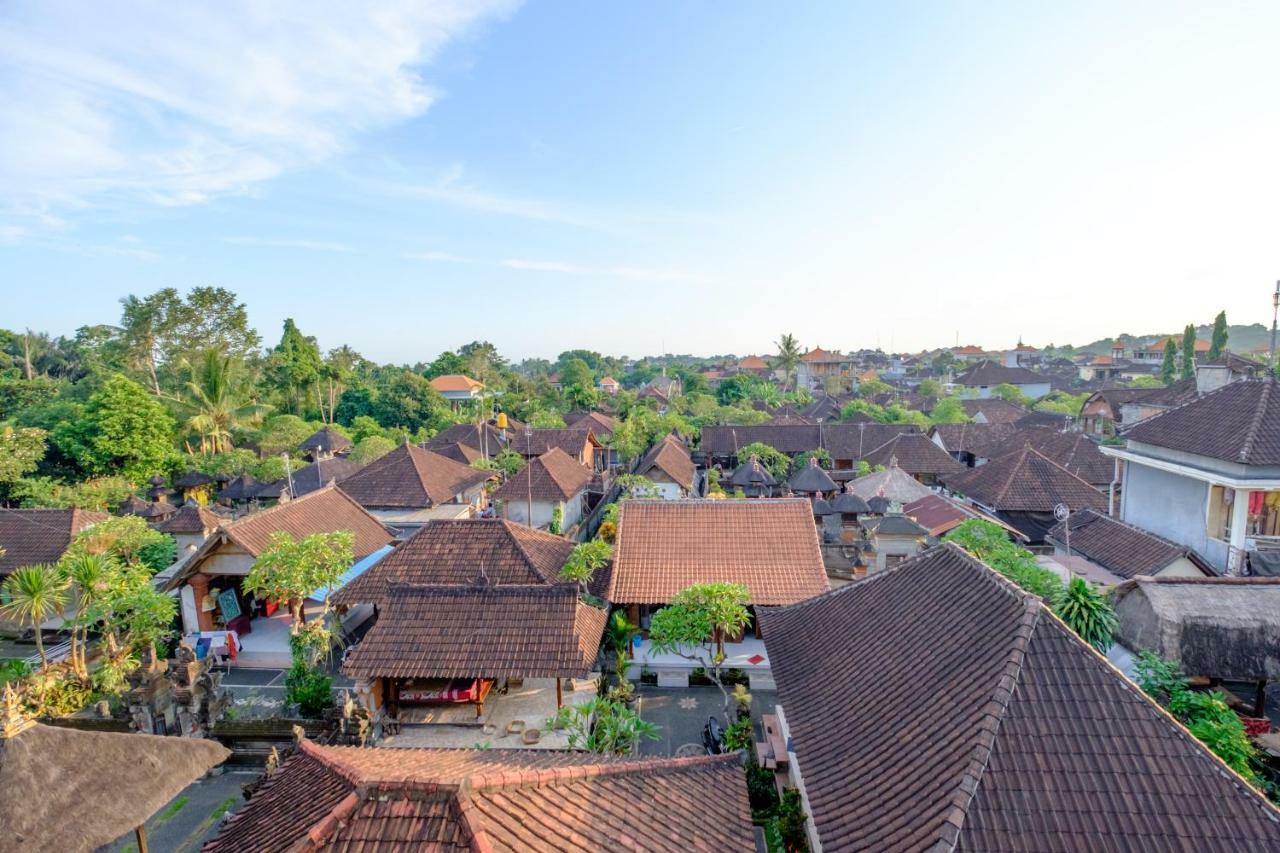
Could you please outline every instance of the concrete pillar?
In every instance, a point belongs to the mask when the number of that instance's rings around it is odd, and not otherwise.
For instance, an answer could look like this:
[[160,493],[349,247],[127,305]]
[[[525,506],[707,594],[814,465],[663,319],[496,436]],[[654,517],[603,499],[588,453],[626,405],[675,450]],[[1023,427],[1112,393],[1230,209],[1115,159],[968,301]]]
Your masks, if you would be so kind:
[[1229,542],[1231,549],[1228,556],[1228,562],[1227,573],[1233,575],[1240,574],[1243,569],[1243,563],[1249,499],[1252,492],[1236,488],[1231,511]]
[[200,631],[211,631],[215,629],[213,611],[206,611],[203,606],[204,599],[209,593],[211,580],[210,576],[197,572],[190,577],[188,581],[193,590],[198,623]]

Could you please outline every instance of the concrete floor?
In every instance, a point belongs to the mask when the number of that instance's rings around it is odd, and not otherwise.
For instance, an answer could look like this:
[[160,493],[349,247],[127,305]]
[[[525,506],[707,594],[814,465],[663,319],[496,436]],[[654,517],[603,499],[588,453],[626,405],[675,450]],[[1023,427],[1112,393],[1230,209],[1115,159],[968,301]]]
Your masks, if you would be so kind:
[[[242,786],[258,778],[259,771],[246,772],[236,771],[210,776],[193,783],[149,820],[147,824],[148,850],[169,853],[194,853],[208,840],[214,836],[221,824],[221,817],[213,816],[220,811],[228,813],[243,806]],[[104,849],[113,853],[136,853],[135,835],[131,832]]]
[[[522,687],[514,689],[505,695],[490,695],[481,723],[486,725],[405,725],[399,735],[385,738],[379,746],[403,748],[422,747],[451,748],[471,748],[483,745],[500,748],[567,749],[568,743],[567,734],[549,729],[546,721],[556,713],[556,693],[553,679],[526,679]],[[573,682],[573,689],[566,683],[563,693],[564,702],[578,704],[590,701],[597,695],[595,679],[580,679]],[[519,735],[506,735],[507,724],[514,720],[523,720],[527,728],[540,730],[541,736],[537,744],[525,745]],[[468,716],[472,713],[470,705],[459,707]]]
[[[668,756],[676,754],[680,747],[691,744],[701,749],[703,728],[709,716],[715,715],[723,722],[723,697],[717,687],[664,688],[640,686],[638,690],[641,717],[659,726],[659,739],[641,741],[640,754],[648,756]],[[777,693],[770,691],[752,691],[752,718],[758,734],[760,715],[772,713],[777,701]]]

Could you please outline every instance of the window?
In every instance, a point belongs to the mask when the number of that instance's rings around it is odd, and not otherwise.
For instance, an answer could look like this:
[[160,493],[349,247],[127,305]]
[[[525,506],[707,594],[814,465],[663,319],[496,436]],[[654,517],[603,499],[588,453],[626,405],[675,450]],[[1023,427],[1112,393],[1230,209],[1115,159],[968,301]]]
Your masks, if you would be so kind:
[[1210,485],[1206,526],[1207,534],[1212,538],[1225,541],[1229,539],[1231,508],[1234,497],[1235,491],[1219,485]]

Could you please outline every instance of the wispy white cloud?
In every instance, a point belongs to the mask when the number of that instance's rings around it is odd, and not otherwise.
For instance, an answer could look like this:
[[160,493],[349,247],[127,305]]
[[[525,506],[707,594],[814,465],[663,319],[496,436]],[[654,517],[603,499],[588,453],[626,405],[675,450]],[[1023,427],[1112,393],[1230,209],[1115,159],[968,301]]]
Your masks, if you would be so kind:
[[421,74],[443,47],[483,22],[511,11],[516,0],[385,0],[374,5],[290,0],[264,5],[244,0],[203,7],[152,0],[108,4],[52,2],[6,4],[0,15],[0,183],[6,188],[0,208],[12,222],[3,233],[6,239],[20,238],[32,211],[72,210],[105,203],[183,205],[252,190],[255,185],[288,171],[317,164],[346,149],[356,135],[422,114],[438,96]]
[[301,239],[285,239],[263,238],[248,236],[233,236],[224,238],[227,243],[244,246],[303,250],[324,252],[347,253],[355,251],[353,247],[344,243]]
[[720,280],[717,276],[695,271],[677,269],[645,268],[625,266],[600,267],[583,265],[555,260],[507,259],[500,262],[501,266],[515,270],[564,274],[580,276],[605,277],[651,281],[699,283],[712,283]]

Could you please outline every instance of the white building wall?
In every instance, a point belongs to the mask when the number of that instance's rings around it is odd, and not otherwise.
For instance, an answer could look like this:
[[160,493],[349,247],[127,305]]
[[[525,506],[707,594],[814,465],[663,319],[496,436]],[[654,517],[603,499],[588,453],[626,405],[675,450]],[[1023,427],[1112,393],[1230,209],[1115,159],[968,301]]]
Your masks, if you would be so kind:
[[1156,533],[1196,551],[1220,569],[1225,569],[1225,547],[1212,548],[1206,529],[1206,517],[1209,486],[1206,482],[1130,462],[1126,467],[1121,510],[1122,520]]

